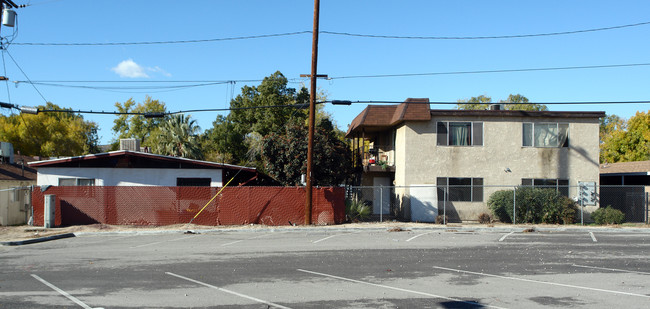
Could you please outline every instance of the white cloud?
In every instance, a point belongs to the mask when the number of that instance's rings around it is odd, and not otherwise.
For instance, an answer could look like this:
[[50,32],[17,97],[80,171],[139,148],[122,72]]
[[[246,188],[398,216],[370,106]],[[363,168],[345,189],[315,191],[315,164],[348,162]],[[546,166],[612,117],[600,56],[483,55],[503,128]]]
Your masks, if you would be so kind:
[[159,73],[167,77],[171,77],[172,76],[171,74],[167,72],[163,69],[157,66],[156,66],[152,68],[147,68],[147,71],[157,73]]
[[110,69],[121,77],[132,78],[149,78],[149,75],[145,74],[145,69],[141,66],[133,61],[132,59],[128,59],[121,62],[115,67]]
[[116,67],[110,69],[115,73],[124,78],[150,78],[150,75],[147,73],[159,74],[167,77],[171,77],[172,75],[161,68],[157,66],[151,67],[144,67],[138,64],[131,59],[120,62]]

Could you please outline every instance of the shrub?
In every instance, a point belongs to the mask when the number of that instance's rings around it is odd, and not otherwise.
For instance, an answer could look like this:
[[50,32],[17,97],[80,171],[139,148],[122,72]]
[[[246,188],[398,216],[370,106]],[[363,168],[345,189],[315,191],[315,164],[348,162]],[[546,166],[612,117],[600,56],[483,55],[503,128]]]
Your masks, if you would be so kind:
[[513,190],[501,190],[493,193],[489,198],[487,204],[490,209],[496,218],[500,221],[506,223],[512,223],[511,215],[512,217],[513,194]]
[[[577,207],[574,201],[567,197],[560,195],[557,190],[527,187],[521,187],[516,189],[516,223],[528,223],[569,224],[574,222],[577,211]],[[502,222],[513,222],[513,190],[504,190],[493,193],[488,200],[488,206],[496,217]]]
[[436,224],[444,224],[449,222],[448,217],[449,216],[438,215],[435,220]]
[[591,216],[597,224],[620,224],[624,222],[624,214],[619,210],[612,208],[610,204],[605,208],[600,208],[593,212]]
[[489,214],[485,213],[481,213],[478,217],[478,219],[479,223],[483,224],[487,224],[491,223],[491,216]]
[[349,221],[355,222],[356,221],[361,221],[366,220],[370,217],[372,213],[372,209],[365,202],[354,199],[346,199],[346,215]]
[[578,211],[579,209],[577,203],[573,199],[563,196],[563,200],[561,202],[562,211],[561,218],[563,224],[572,224],[578,221],[579,216],[578,215]]

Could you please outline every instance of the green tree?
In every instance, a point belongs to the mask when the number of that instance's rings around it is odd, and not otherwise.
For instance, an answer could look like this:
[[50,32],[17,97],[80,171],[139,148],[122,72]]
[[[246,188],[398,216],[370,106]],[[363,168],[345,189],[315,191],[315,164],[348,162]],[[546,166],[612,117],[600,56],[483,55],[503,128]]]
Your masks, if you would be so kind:
[[273,132],[280,132],[288,121],[293,118],[300,117],[305,118],[305,113],[293,107],[270,107],[273,106],[285,106],[299,104],[304,104],[309,102],[309,95],[307,89],[303,87],[300,91],[296,91],[296,89],[287,87],[288,82],[287,78],[278,71],[265,78],[259,86],[244,86],[241,91],[242,93],[235,98],[230,104],[231,112],[228,116],[233,123],[243,125],[247,127],[246,133],[252,132],[256,132],[263,136]]
[[206,160],[217,162],[234,163],[238,162],[237,158],[244,158],[248,149],[244,142],[245,138],[245,133],[242,126],[235,125],[228,117],[222,115],[218,115],[215,121],[212,123],[213,127],[204,132],[204,137],[203,150]]
[[0,140],[12,143],[15,150],[25,155],[40,156],[75,156],[99,152],[98,143],[98,125],[93,122],[84,120],[83,116],[73,113],[71,109],[65,109],[47,101],[45,106],[37,106],[41,110],[67,110],[71,112],[43,112],[36,115],[27,114],[4,116],[0,116]]
[[[510,94],[506,100],[501,100],[497,103],[501,103],[505,104],[505,109],[508,110],[543,111],[548,110],[547,106],[540,104],[529,103],[529,99],[520,94]],[[457,109],[466,110],[488,110],[490,105],[492,104],[492,98],[482,95],[475,97],[471,97],[470,99],[458,100]],[[518,103],[516,104],[507,104],[509,103]]]
[[462,110],[487,110],[492,101],[491,97],[483,96],[485,95],[481,95],[477,97],[472,97],[469,99],[458,100],[459,104],[456,105],[456,108]]
[[231,113],[227,116],[218,116],[213,123],[213,127],[204,133],[204,150],[208,158],[221,162],[255,166],[263,169],[263,165],[260,160],[259,153],[254,146],[251,151],[251,146],[268,134],[282,132],[286,124],[292,121],[306,121],[308,111],[302,108],[309,102],[309,93],[305,87],[298,90],[288,87],[288,79],[278,71],[267,77],[257,86],[243,86],[240,94],[230,102]]
[[173,115],[163,122],[156,136],[152,137],[156,142],[152,149],[154,153],[179,157],[195,159],[202,159],[203,157],[200,145],[200,139],[199,135],[200,127],[196,124],[196,120],[190,119],[190,116],[178,115]]
[[[272,133],[264,138],[262,153],[266,170],[271,176],[284,185],[299,185],[301,176],[306,173],[307,137],[309,128],[301,123],[296,121],[285,126],[285,131],[281,133]],[[345,142],[338,138],[336,130],[329,119],[325,118],[318,124],[314,133],[314,152],[312,173],[314,185],[321,186],[338,185],[345,182],[352,172],[352,166],[351,153]]]
[[[166,116],[161,118],[146,118],[141,115],[121,115],[114,120],[113,132],[118,135],[114,144],[118,143],[117,139],[128,138],[135,138],[139,139],[142,146],[146,146],[153,147],[154,145],[148,141],[149,137],[157,134],[161,124],[166,121],[170,117]],[[123,103],[117,102],[115,104],[118,112],[123,113],[162,113],[166,112],[166,108],[165,103],[158,100],[154,100],[150,96],[146,96],[145,100],[141,103],[137,103],[131,98]]]
[[616,115],[611,115],[601,120],[600,129],[600,159],[601,163],[608,163],[638,161],[650,160],[650,111],[644,112],[639,111],[626,122]]

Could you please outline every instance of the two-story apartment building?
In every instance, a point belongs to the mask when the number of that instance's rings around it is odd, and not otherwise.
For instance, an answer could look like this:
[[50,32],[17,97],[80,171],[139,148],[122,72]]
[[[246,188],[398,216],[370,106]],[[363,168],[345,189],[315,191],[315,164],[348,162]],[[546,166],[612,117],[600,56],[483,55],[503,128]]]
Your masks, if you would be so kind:
[[495,191],[514,188],[521,185],[553,188],[570,197],[577,196],[579,183],[597,184],[599,180],[599,118],[605,116],[605,112],[514,111],[496,108],[488,110],[431,110],[428,99],[407,99],[403,104],[395,105],[369,106],[352,121],[346,137],[352,139],[364,168],[359,183],[364,186],[395,186],[394,190],[364,198],[373,202],[375,212],[387,213],[391,208],[393,213],[407,220],[427,222],[434,221],[443,202],[450,220],[477,220],[479,213],[490,213],[486,205],[489,196]]

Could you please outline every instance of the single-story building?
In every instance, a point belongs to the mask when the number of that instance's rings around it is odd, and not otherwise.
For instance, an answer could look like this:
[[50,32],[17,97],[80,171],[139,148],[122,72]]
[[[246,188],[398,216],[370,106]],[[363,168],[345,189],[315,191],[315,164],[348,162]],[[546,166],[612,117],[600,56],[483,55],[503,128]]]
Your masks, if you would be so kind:
[[30,162],[29,166],[37,170],[37,185],[42,186],[196,186],[221,187],[234,176],[235,178],[230,185],[274,185],[275,183],[271,178],[258,172],[255,168],[168,156],[125,150],[119,150],[106,153],[95,154],[41,161]]

